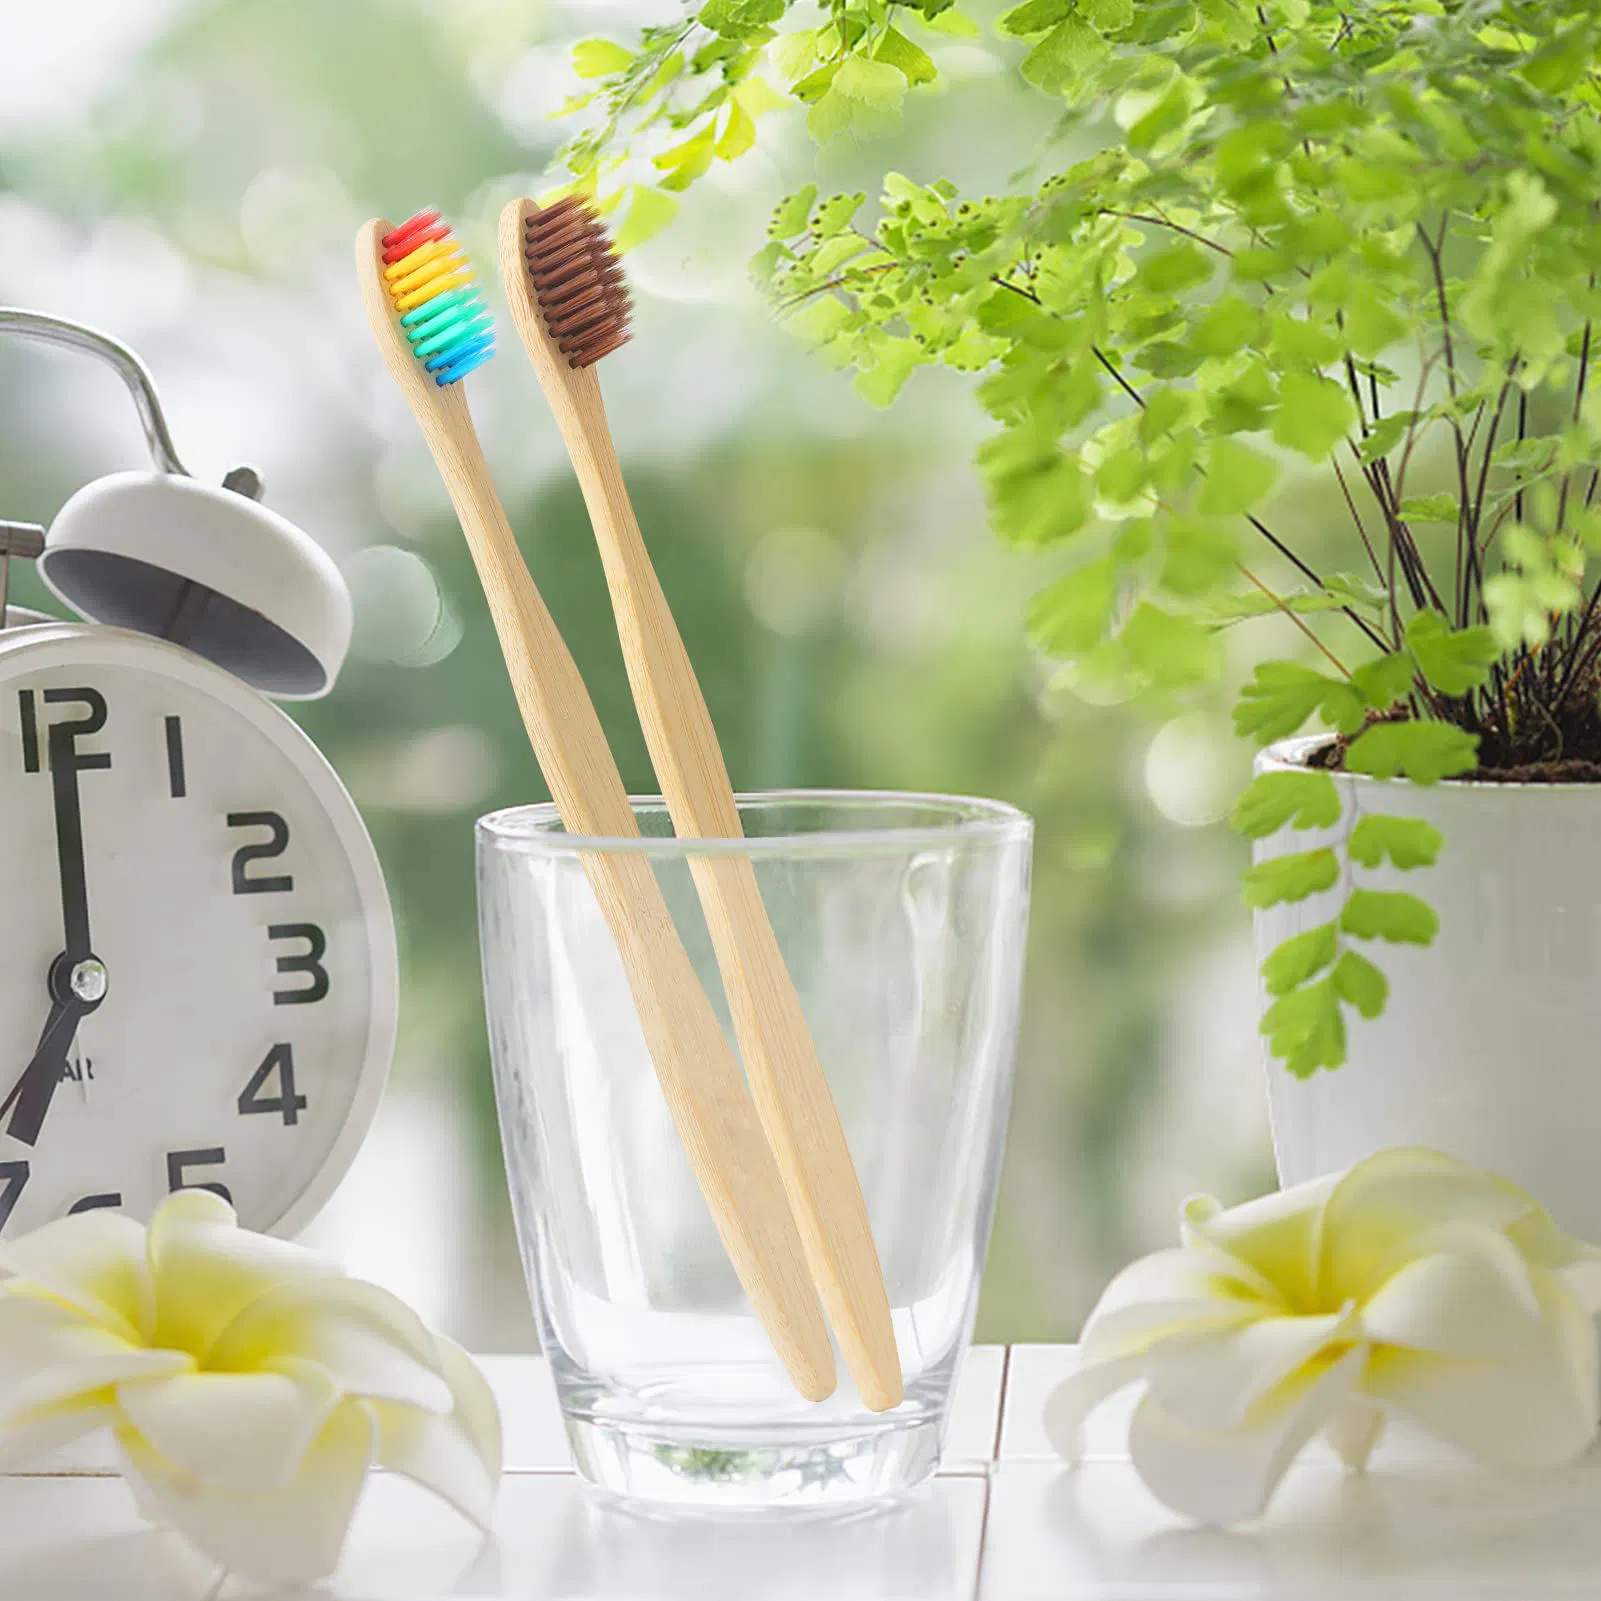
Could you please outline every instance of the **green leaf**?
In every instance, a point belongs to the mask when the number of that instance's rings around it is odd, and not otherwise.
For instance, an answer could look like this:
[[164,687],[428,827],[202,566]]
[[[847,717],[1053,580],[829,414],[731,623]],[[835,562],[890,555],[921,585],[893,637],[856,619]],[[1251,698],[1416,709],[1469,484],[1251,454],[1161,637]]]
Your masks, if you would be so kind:
[[[1352,673],[1351,685],[1362,698],[1365,709],[1383,712],[1408,695],[1411,689],[1414,673],[1413,660],[1404,652],[1393,652],[1360,665]],[[1355,727],[1341,731],[1354,733],[1360,725],[1360,718]]]
[[1381,939],[1393,943],[1430,944],[1438,931],[1438,916],[1428,904],[1410,893],[1359,888],[1352,891],[1340,915],[1340,927],[1343,932],[1362,939]]
[[1255,909],[1263,909],[1285,902],[1296,902],[1334,887],[1339,877],[1339,863],[1334,849],[1324,848],[1276,856],[1254,864],[1242,874],[1241,883],[1244,904]]
[[1072,82],[1107,51],[1107,46],[1096,31],[1077,16],[1069,16],[1045,34],[1023,60],[1020,69],[1025,79],[1046,92],[1058,92]]
[[1358,455],[1363,462],[1370,464],[1387,455],[1402,441],[1407,431],[1419,414],[1412,411],[1390,413],[1373,425],[1359,446]]
[[817,194],[817,184],[809,183],[777,204],[768,223],[767,234],[770,239],[786,240],[806,231],[808,218]]
[[1078,0],[1025,0],[1024,4],[1019,5],[1003,13],[996,22],[996,30],[1006,37],[1029,38],[1047,31],[1074,13]]
[[680,202],[673,196],[647,186],[632,185],[629,192],[630,197],[626,216],[614,236],[615,247],[619,253],[625,253],[648,240],[668,225],[676,214]]
[[1331,827],[1339,822],[1342,810],[1337,786],[1328,772],[1310,771],[1275,771],[1257,775],[1241,794],[1230,815],[1231,828],[1252,840],[1269,837],[1287,825],[1301,829]]
[[1398,514],[1402,521],[1441,523],[1455,525],[1460,517],[1457,496],[1449,493],[1432,494],[1405,498],[1399,505]]
[[856,213],[866,201],[865,193],[860,191],[853,193],[835,193],[817,205],[810,222],[810,232],[818,240],[829,238],[849,227]]
[[1300,1079],[1310,1078],[1319,1068],[1335,1069],[1346,1060],[1346,1034],[1339,996],[1332,976],[1282,995],[1264,1014],[1260,1030],[1268,1039],[1272,1054],[1285,1062],[1287,1070]]
[[1263,501],[1277,482],[1280,470],[1271,459],[1235,438],[1225,437],[1214,441],[1208,460],[1207,475],[1198,497],[1198,509],[1206,515],[1228,515],[1248,512]]
[[1250,682],[1243,686],[1233,713],[1235,732],[1265,745],[1294,734],[1321,707],[1331,688],[1341,687],[1327,675],[1292,661],[1272,660],[1258,664]]
[[1482,625],[1453,631],[1445,617],[1435,609],[1419,611],[1409,620],[1405,632],[1406,643],[1426,679],[1444,695],[1461,696],[1480,686],[1487,679],[1489,667],[1500,657],[1500,648],[1491,629]]
[[875,52],[875,60],[889,64],[901,72],[909,85],[915,86],[936,81],[938,73],[932,58],[922,49],[891,26],[885,31]]
[[1107,635],[1117,595],[1118,566],[1110,557],[1090,562],[1058,579],[1033,600],[1028,621],[1029,634],[1038,646],[1050,655],[1069,658],[1089,649]]
[[1262,964],[1261,972],[1265,989],[1270,995],[1279,996],[1300,986],[1335,961],[1338,944],[1335,922],[1330,921],[1282,941]]
[[734,160],[752,147],[756,137],[755,120],[735,96],[730,98],[725,105],[725,115],[722,130],[716,137],[715,154],[720,160]]
[[572,57],[574,69],[578,76],[587,79],[607,76],[627,68],[635,59],[634,53],[619,44],[603,38],[590,38],[574,44]]
[[1448,724],[1431,721],[1398,721],[1373,724],[1359,735],[1346,750],[1345,769],[1381,778],[1403,777],[1420,784],[1429,784],[1471,771],[1477,764],[1478,736]]
[[1397,869],[1405,870],[1433,865],[1444,842],[1442,833],[1425,820],[1371,812],[1361,817],[1353,829],[1347,844],[1347,852],[1351,860],[1361,866],[1372,868],[1381,866],[1387,856]]
[[1260,326],[1260,314],[1256,308],[1238,295],[1225,294],[1211,304],[1191,333],[1191,343],[1194,349],[1204,356],[1223,357],[1232,355],[1252,342]]
[[1145,602],[1137,607],[1118,637],[1134,664],[1156,688],[1181,689],[1197,687],[1214,677],[1221,663],[1216,636],[1192,619]]
[[1355,414],[1348,393],[1331,380],[1312,374],[1292,372],[1281,377],[1279,406],[1273,421],[1273,439],[1280,445],[1297,451],[1314,461],[1324,461],[1355,426]]
[[910,374],[925,359],[923,349],[912,339],[892,337],[876,348],[871,364],[860,372],[855,382],[855,389],[873,405],[881,408],[890,405]]
[[1334,986],[1341,999],[1354,1006],[1361,1016],[1369,1020],[1383,1013],[1388,998],[1389,984],[1383,972],[1370,961],[1356,952],[1348,949],[1342,953],[1332,975]]
[[701,132],[662,152],[653,158],[653,164],[666,175],[661,181],[663,189],[684,190],[708,169],[715,154],[715,143],[711,126],[709,123]]
[[1175,294],[1208,281],[1213,273],[1213,259],[1196,244],[1182,242],[1148,256],[1141,262],[1136,282],[1139,289],[1155,294]]
[[767,26],[780,20],[787,9],[787,0],[705,0],[698,13],[698,19],[702,25],[722,35],[735,38],[746,38],[764,31]]
[[907,84],[906,78],[898,68],[887,63],[851,55],[841,61],[829,87],[808,113],[807,129],[820,144],[843,135],[868,138],[887,131],[896,124]]

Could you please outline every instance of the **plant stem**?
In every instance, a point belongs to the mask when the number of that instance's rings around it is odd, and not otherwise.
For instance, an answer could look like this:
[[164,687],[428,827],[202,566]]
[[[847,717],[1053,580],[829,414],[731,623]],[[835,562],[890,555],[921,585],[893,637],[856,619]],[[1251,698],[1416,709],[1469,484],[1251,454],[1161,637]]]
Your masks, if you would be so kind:
[[1350,672],[1318,637],[1307,622],[1301,617],[1265,583],[1241,563],[1236,562],[1236,566],[1246,579],[1271,600],[1330,662],[1349,680],[1352,676]]

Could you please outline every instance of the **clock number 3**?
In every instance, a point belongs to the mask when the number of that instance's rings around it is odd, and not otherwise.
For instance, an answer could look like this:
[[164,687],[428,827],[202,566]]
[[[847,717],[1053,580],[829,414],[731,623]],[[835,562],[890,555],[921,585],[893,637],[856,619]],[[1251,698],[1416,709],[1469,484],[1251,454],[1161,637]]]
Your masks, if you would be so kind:
[[276,957],[276,969],[279,974],[307,974],[311,982],[292,989],[273,991],[274,1005],[310,1004],[320,1001],[330,992],[330,977],[321,960],[327,952],[326,936],[319,925],[308,923],[269,925],[267,932],[270,941],[305,941],[306,950]]

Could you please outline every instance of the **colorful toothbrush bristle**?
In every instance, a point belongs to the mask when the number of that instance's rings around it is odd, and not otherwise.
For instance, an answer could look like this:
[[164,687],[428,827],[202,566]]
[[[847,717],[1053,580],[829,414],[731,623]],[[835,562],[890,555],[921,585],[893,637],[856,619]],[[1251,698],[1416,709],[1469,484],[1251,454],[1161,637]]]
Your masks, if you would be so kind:
[[490,359],[495,348],[492,317],[468,260],[438,210],[424,210],[382,236],[381,243],[384,281],[412,350],[439,386],[451,385]]
[[546,207],[531,209],[525,221],[525,253],[531,282],[551,337],[573,368],[588,367],[629,340],[631,304],[621,269],[600,218],[581,199],[569,195]]

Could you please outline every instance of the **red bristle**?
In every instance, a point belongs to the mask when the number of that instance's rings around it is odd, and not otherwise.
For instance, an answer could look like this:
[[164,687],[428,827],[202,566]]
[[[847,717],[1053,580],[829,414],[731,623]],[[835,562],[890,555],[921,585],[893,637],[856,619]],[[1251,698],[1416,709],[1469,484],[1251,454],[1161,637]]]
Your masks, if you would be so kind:
[[447,223],[441,221],[414,234],[406,234],[396,243],[383,250],[382,259],[386,266],[402,259],[424,244],[449,237],[451,230]]
[[383,236],[380,241],[386,252],[402,245],[408,250],[417,242],[415,238],[441,220],[441,212],[431,208],[416,213],[404,223]]
[[588,367],[629,339],[631,305],[623,277],[601,221],[582,200],[569,196],[529,215],[525,231],[526,253],[530,278],[551,337],[574,368]]

